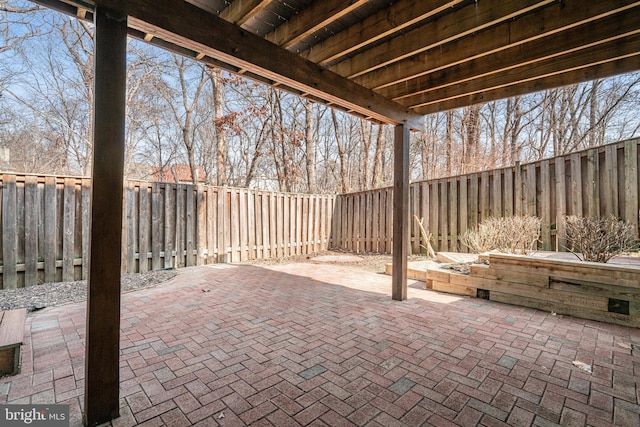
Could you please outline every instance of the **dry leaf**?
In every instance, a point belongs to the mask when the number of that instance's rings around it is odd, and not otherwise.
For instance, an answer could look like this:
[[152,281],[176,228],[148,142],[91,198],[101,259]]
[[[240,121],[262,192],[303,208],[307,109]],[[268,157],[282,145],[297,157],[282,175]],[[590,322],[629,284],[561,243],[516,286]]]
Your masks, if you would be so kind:
[[626,343],[618,342],[617,345],[622,348],[629,350],[633,350],[634,347],[632,343]]
[[573,361],[573,365],[584,371],[589,372],[587,373],[592,373],[592,366],[587,364],[583,362],[577,361]]

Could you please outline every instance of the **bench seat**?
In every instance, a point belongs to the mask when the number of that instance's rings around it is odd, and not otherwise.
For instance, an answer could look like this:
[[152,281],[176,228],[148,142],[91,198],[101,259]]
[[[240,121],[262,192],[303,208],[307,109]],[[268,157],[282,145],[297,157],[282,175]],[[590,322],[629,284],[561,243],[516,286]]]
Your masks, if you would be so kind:
[[20,350],[24,335],[24,328],[26,316],[26,308],[0,312],[0,376],[7,375],[14,375],[19,372],[20,364]]

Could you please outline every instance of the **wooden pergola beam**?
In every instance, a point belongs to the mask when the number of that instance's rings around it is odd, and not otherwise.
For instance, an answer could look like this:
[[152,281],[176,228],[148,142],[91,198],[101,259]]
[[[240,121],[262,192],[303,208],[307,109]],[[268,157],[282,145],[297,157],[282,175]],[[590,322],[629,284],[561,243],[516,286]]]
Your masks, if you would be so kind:
[[496,88],[483,90],[475,93],[464,95],[444,101],[435,102],[416,109],[420,113],[425,115],[488,102],[564,86],[636,71],[640,62],[640,52],[637,54],[611,61],[585,67],[542,78]]
[[244,0],[240,1],[234,1],[225,9],[219,15],[224,19],[234,24],[241,26],[271,3],[274,0]]
[[406,123],[417,129],[421,123],[421,117],[402,106],[372,91],[317,65],[266,40],[182,0],[140,0],[136,1],[112,0],[110,6],[129,16],[129,27],[139,31],[206,55],[231,65],[268,78],[289,87],[336,104],[346,109],[387,124]]
[[345,30],[314,46],[309,50],[301,54],[310,60],[324,65],[361,48],[407,28],[416,23],[433,17],[445,10],[457,6],[466,0],[426,0],[420,1],[402,0],[350,27]]
[[513,21],[507,21],[478,33],[448,43],[433,50],[429,50],[410,58],[391,64],[384,68],[373,71],[355,78],[354,81],[364,86],[377,90],[396,85],[395,91],[399,92],[407,84],[412,85],[410,81],[442,70],[448,67],[459,65],[469,61],[481,58],[518,46],[526,45],[526,50],[530,50],[530,44],[540,39],[623,12],[634,13],[633,9],[640,6],[640,1],[620,0],[613,0],[606,2],[585,2],[581,0],[566,0],[561,3],[554,4],[541,10],[536,14],[530,14]]
[[510,87],[523,83],[531,82],[539,85],[542,80],[584,69],[617,60],[637,56],[640,51],[640,31],[631,36],[586,48],[557,57],[553,57],[530,65],[524,65],[512,68],[508,72],[493,74],[467,80],[452,86],[448,86],[407,98],[401,100],[405,105],[418,108],[486,91]]
[[299,14],[277,27],[269,34],[265,38],[270,41],[283,47],[287,48],[293,45],[299,41],[312,34],[356,9],[370,0],[324,0],[322,1],[313,3]]
[[94,11],[95,33],[95,55],[93,147],[89,275],[87,279],[86,355],[85,362],[85,423],[90,426],[106,422],[119,416],[119,376],[120,286],[124,158],[125,146],[126,66],[127,17],[98,5]]
[[545,63],[559,67],[563,65],[562,59],[587,49],[596,50],[598,45],[604,44],[608,46],[625,43],[627,38],[640,33],[640,8],[636,8],[633,13],[625,13],[611,16],[605,19],[572,29],[569,33],[557,34],[532,42],[524,46],[518,46],[478,59],[473,60],[406,82],[400,93],[397,86],[382,89],[378,91],[388,97],[396,97],[397,101],[406,99],[408,104],[413,99],[417,99],[421,96],[470,81],[482,79],[486,81],[488,77],[498,74],[509,73],[523,67],[533,70],[543,69]]
[[557,0],[487,0],[464,7],[454,14],[448,14],[441,18],[411,30],[388,41],[329,67],[329,69],[345,77],[353,78],[384,67],[423,52],[498,24],[510,20],[539,8],[548,6]]

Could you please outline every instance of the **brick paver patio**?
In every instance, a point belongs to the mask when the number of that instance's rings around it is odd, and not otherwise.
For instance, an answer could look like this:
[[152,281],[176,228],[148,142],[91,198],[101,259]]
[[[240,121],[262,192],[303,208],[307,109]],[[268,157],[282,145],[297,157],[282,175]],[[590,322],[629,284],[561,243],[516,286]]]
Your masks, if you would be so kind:
[[[266,267],[221,265],[182,269],[173,281],[123,296],[121,358],[121,417],[113,422],[114,426],[262,425],[367,426],[423,425],[446,426],[613,425],[640,426],[640,355],[629,344],[640,345],[640,330],[590,321],[553,316],[548,313],[476,299],[463,298],[410,288],[408,302],[391,301],[389,277],[335,265],[290,264]],[[69,403],[73,425],[80,425],[83,400],[85,303],[77,303],[44,310],[28,317],[21,375],[0,380],[0,403]],[[592,374],[572,365],[577,360],[593,366]]]

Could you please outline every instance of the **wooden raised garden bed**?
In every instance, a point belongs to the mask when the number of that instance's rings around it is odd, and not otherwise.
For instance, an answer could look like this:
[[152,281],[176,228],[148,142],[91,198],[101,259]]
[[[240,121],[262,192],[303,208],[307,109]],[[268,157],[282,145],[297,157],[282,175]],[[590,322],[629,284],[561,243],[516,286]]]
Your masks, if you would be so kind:
[[583,318],[636,327],[640,326],[640,268],[622,265],[551,259],[522,255],[488,254],[488,264],[476,264],[471,266],[469,275],[441,269],[427,269],[426,276],[427,289],[471,296]]

